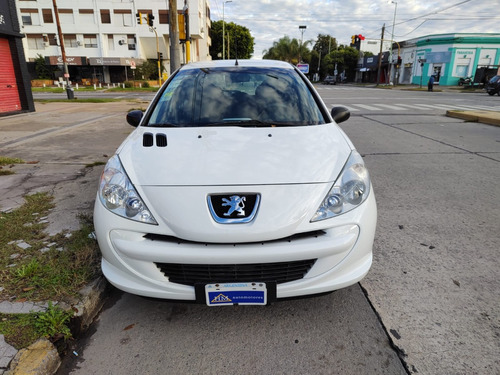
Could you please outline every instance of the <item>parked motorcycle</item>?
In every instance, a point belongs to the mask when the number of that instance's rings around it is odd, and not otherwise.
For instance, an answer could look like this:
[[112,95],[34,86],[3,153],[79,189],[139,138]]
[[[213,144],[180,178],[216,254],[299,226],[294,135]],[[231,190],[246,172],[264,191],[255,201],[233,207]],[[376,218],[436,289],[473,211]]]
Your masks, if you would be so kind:
[[464,77],[466,78],[461,77],[459,78],[458,85],[461,86],[472,86],[473,84],[473,78],[472,76],[470,77]]

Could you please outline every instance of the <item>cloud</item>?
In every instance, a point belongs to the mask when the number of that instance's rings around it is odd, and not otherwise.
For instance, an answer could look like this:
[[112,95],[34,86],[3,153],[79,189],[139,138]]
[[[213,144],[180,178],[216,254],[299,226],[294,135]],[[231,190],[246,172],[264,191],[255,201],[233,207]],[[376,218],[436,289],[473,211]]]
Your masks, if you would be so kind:
[[[339,44],[350,44],[351,35],[362,34],[370,38],[380,38],[382,26],[386,24],[386,37],[391,36],[394,14],[396,5],[390,1],[384,0],[371,1],[349,0],[235,0],[224,5],[224,17],[226,22],[232,22],[247,27],[255,39],[254,58],[261,58],[264,50],[270,48],[274,42],[286,35],[300,40],[299,25],[307,25],[303,40],[316,40],[318,34],[329,34],[336,38]],[[498,0],[405,0],[398,0],[397,4],[396,21],[394,29],[395,40],[401,41],[427,35],[451,33],[497,33],[500,16],[498,12]],[[222,7],[225,0],[211,0],[212,20],[222,20]]]

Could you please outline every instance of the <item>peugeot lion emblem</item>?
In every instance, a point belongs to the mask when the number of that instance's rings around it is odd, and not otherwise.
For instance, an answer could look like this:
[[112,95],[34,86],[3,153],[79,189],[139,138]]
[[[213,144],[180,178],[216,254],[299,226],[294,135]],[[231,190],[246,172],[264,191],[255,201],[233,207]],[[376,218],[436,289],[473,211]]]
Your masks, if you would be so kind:
[[244,212],[246,196],[241,197],[236,195],[232,195],[229,199],[224,198],[222,199],[224,203],[222,203],[222,206],[228,206],[230,207],[228,212],[223,214],[225,215],[223,216],[231,216],[232,213],[236,211],[238,212],[238,216],[245,216],[245,210]]
[[207,200],[210,213],[216,222],[222,224],[247,223],[253,220],[257,212],[260,202],[260,194],[256,193],[229,193],[227,194],[215,194],[209,195]]

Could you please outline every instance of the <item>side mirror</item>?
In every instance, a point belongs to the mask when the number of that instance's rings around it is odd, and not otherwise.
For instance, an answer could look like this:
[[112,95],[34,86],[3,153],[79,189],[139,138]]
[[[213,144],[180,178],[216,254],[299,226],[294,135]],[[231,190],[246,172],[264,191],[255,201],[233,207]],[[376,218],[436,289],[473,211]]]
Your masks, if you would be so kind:
[[349,119],[350,117],[350,112],[347,108],[339,106],[340,107],[335,107],[331,109],[331,114],[334,120],[337,124],[341,123]]
[[140,110],[134,110],[127,113],[126,119],[129,124],[135,127],[137,127],[140,123],[143,116],[143,112]]

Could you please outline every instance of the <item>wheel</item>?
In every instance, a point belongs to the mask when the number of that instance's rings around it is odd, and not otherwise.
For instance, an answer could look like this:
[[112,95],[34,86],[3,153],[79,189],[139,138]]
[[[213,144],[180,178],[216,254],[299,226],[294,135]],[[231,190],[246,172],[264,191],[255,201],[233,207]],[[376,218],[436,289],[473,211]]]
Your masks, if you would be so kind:
[[491,97],[492,96],[496,93],[493,91],[488,91],[488,93]]
[[463,82],[461,80],[458,84],[458,86],[463,86]]

